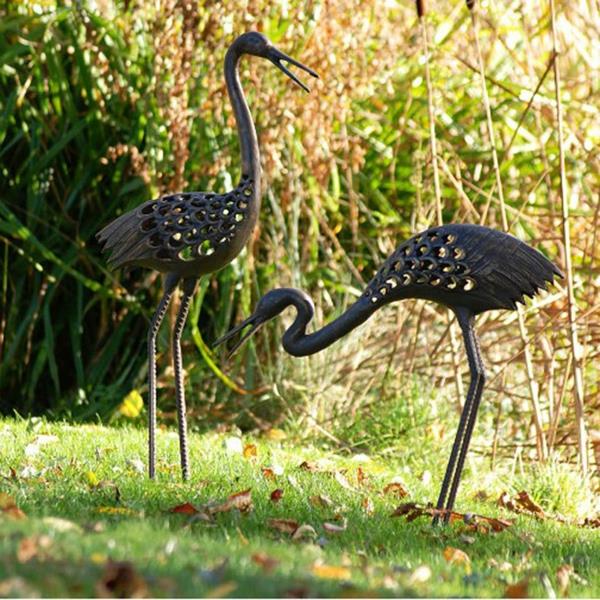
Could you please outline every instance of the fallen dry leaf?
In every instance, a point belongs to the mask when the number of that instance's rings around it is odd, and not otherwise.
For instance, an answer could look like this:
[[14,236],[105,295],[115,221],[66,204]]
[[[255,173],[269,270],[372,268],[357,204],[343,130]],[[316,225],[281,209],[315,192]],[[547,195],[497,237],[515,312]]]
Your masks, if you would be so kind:
[[196,514],[200,512],[195,506],[188,502],[170,508],[168,512],[181,514],[192,515]]
[[528,590],[529,580],[526,578],[516,583],[507,586],[504,592],[504,598],[528,598]]
[[499,562],[492,558],[488,562],[488,567],[498,570],[502,572],[507,572],[513,570],[513,565],[509,562],[505,561]]
[[42,561],[44,558],[44,550],[47,550],[52,544],[52,539],[46,535],[42,535],[40,536],[35,536],[22,538],[18,546],[16,555],[19,563],[25,563],[37,557]]
[[600,528],[600,517],[595,517],[597,518],[585,518],[583,522],[581,524],[582,527],[599,528]]
[[449,546],[444,549],[443,554],[444,558],[449,564],[454,565],[460,565],[464,566],[466,572],[470,574],[471,568],[471,562],[470,558],[467,553],[457,548]]
[[271,479],[271,480],[275,479],[275,474],[273,470],[271,468],[267,467],[262,467],[262,471],[263,475],[266,479]]
[[280,501],[282,497],[284,492],[283,489],[278,488],[274,490],[270,493],[270,498],[272,502],[276,503]]
[[337,534],[346,531],[347,527],[347,522],[344,518],[342,525],[337,525],[332,523],[326,522],[323,523],[323,529],[328,533],[333,534]]
[[358,485],[363,486],[370,486],[370,479],[369,477],[360,466],[359,466],[357,470],[357,481]]
[[311,525],[307,524],[302,524],[304,525],[299,526],[296,530],[292,535],[292,540],[296,541],[300,541],[304,539],[313,539],[317,537],[317,534],[315,530]]
[[15,501],[13,497],[5,493],[0,492],[0,512],[5,515],[12,519],[17,520],[25,519],[26,517],[25,513],[17,506]]
[[374,514],[374,509],[375,511],[374,505],[371,499],[370,498],[366,496],[361,501],[361,507],[366,514],[370,515]]
[[209,506],[206,509],[209,514],[213,515],[219,513],[228,512],[233,509],[237,509],[242,513],[246,513],[252,510],[253,506],[251,495],[251,488],[231,495],[223,502],[215,505]]
[[312,567],[312,572],[316,577],[324,579],[343,580],[351,579],[351,571],[348,567],[328,565],[321,563],[315,563]]
[[267,520],[267,526],[271,528],[279,531],[285,533],[292,534],[299,528],[299,524],[296,520],[290,519],[271,518]]
[[315,472],[320,470],[317,465],[316,463],[309,461],[304,460],[298,467],[298,468],[304,470],[312,472]]
[[[490,531],[499,532],[513,525],[511,521],[474,514],[465,514],[452,511],[449,518],[450,523],[458,522],[467,525],[467,530],[482,533],[489,533]],[[424,516],[432,518],[437,517],[443,518],[446,512],[429,506],[423,507],[413,502],[407,502],[399,505],[391,515],[393,517],[400,517],[404,516],[408,522],[412,521],[420,517]]]
[[102,598],[142,598],[148,596],[148,589],[145,581],[137,572],[131,562],[127,561],[116,562],[110,561],[106,565],[102,576],[96,585],[96,595]]
[[497,502],[498,505],[511,511],[516,513],[529,514],[543,519],[547,516],[541,507],[533,501],[526,491],[521,491],[513,498],[506,492],[502,492]]
[[572,566],[568,564],[563,564],[558,567],[556,575],[559,589],[559,594],[564,597],[567,593],[571,578],[574,573],[574,570]]
[[243,449],[243,454],[244,458],[250,459],[251,458],[257,457],[258,451],[257,453],[257,448],[255,444],[246,444]]
[[288,482],[292,488],[293,488],[298,491],[302,491],[301,488],[296,479],[293,475],[288,475],[287,478]]
[[274,558],[269,556],[263,552],[258,552],[251,555],[251,560],[256,564],[262,568],[262,570],[268,573],[274,570],[275,567],[278,566],[280,561]]
[[344,474],[338,471],[334,471],[333,474],[335,480],[336,480],[339,485],[348,490],[353,491],[357,491],[351,485],[348,481]]
[[385,486],[383,490],[383,494],[392,494],[399,498],[405,498],[409,493],[406,487],[402,483],[398,482],[392,482]]
[[546,516],[542,508],[536,503],[535,503],[527,492],[523,490],[519,492],[515,500],[527,511],[537,515],[543,518]]
[[314,495],[309,498],[310,503],[315,507],[328,508],[334,505],[332,501],[328,496],[323,495]]

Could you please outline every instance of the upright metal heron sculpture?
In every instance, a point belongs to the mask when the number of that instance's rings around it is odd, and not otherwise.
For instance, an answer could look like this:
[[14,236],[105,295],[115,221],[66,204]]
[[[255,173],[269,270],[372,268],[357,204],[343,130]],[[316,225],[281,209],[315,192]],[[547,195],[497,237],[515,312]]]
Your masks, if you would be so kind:
[[267,59],[305,90],[310,91],[283,63],[283,61],[298,67],[314,77],[319,77],[315,72],[274,47],[264,35],[256,32],[248,32],[238,37],[227,50],[224,66],[227,89],[236,120],[241,150],[241,179],[236,188],[227,193],[197,192],[178,193],[147,202],[117,218],[96,235],[105,250],[110,250],[109,266],[114,269],[125,266],[140,266],[166,273],[164,294],[152,319],[148,337],[149,371],[149,477],[155,476],[156,382],[156,336],[175,288],[181,283],[183,296],[174,327],[173,348],[182,475],[184,480],[189,478],[186,417],[180,340],[192,298],[200,277],[224,267],[238,255],[253,231],[259,212],[261,195],[260,182],[260,159],[255,127],[239,81],[238,64],[244,53]]
[[293,305],[298,313],[293,323],[285,332],[282,339],[284,349],[293,356],[304,356],[319,352],[370,318],[373,313],[388,303],[408,298],[419,298],[433,301],[453,309],[462,330],[471,376],[470,384],[436,508],[445,514],[444,519],[448,520],[454,504],[485,381],[485,372],[474,324],[475,316],[493,309],[516,310],[516,302],[523,302],[525,295],[532,297],[557,276],[562,277],[560,270],[539,252],[512,236],[483,226],[464,224],[451,224],[428,229],[405,242],[388,258],[368,285],[360,298],[339,317],[318,331],[307,334],[306,329],[314,314],[314,306],[309,296],[301,290],[285,288],[271,290],[260,299],[252,315],[217,341],[215,345],[225,342],[248,326],[250,330],[231,348],[233,352],[265,323]]

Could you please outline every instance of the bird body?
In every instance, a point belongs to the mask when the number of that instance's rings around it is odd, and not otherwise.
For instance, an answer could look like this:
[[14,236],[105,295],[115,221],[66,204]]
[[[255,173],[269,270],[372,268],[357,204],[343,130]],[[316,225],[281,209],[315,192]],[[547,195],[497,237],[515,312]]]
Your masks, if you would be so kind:
[[419,298],[434,301],[449,307],[460,306],[471,310],[474,315],[493,309],[516,309],[517,302],[523,302],[523,296],[533,297],[537,290],[545,287],[556,275],[562,276],[557,267],[539,252],[513,236],[491,228],[470,224],[449,224],[428,229],[414,236],[400,245],[384,263],[375,276],[367,285],[364,296],[376,306],[405,298]]
[[447,521],[452,510],[485,382],[485,372],[474,325],[475,315],[494,309],[514,310],[525,296],[533,296],[563,273],[541,253],[513,236],[484,226],[465,224],[450,224],[427,229],[404,242],[391,254],[368,284],[360,297],[341,315],[317,331],[308,334],[306,330],[314,315],[314,305],[309,296],[301,290],[286,288],[272,289],[259,300],[252,315],[217,341],[216,346],[251,326],[232,348],[232,353],[264,324],[292,305],[296,310],[296,317],[282,337],[283,348],[293,356],[305,356],[321,351],[366,321],[385,304],[409,298],[418,298],[437,302],[453,310],[461,327],[471,374],[471,381],[436,507]]
[[156,337],[174,291],[181,281],[183,290],[183,296],[174,327],[173,349],[182,474],[184,479],[189,479],[186,420],[181,349],[181,337],[198,278],[218,270],[232,261],[240,252],[251,235],[259,215],[261,194],[260,179],[260,158],[255,127],[239,80],[238,65],[242,55],[248,54],[267,59],[307,92],[307,88],[281,61],[297,66],[316,78],[316,73],[274,47],[264,35],[256,32],[248,32],[236,38],[227,51],[224,66],[226,85],[233,110],[240,142],[241,162],[241,178],[239,184],[231,191],[221,194],[210,192],[189,192],[167,195],[144,203],[119,217],[102,229],[96,236],[106,252],[110,250],[109,267],[114,268],[131,266],[153,269],[166,274],[164,294],[150,324],[148,339],[149,371],[149,476],[154,477],[155,469],[156,389]]
[[137,266],[175,274],[182,278],[196,278],[215,271],[230,263],[240,252],[254,228],[257,219],[259,199],[257,192],[260,184],[244,174],[238,185],[231,191],[224,194],[205,192],[193,192],[173,194],[146,202],[121,216],[100,231],[98,238],[104,245],[104,250],[110,250],[109,266],[114,269],[127,266]]

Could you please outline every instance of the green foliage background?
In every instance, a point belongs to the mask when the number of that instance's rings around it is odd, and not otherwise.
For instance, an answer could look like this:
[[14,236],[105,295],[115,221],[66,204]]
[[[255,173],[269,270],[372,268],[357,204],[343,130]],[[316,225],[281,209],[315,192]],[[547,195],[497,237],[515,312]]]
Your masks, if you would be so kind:
[[[259,28],[284,50],[320,72],[322,79],[306,97],[266,63],[247,59],[240,73],[260,135],[266,187],[259,230],[246,251],[233,264],[202,284],[185,337],[191,414],[237,420],[242,426],[259,425],[301,413],[326,424],[340,413],[352,414],[379,396],[394,395],[417,372],[443,387],[452,380],[453,364],[443,340],[447,322],[442,314],[414,303],[387,310],[377,325],[313,362],[296,362],[282,355],[272,328],[232,364],[221,364],[203,345],[219,336],[269,288],[281,285],[302,286],[315,297],[321,322],[344,308],[400,239],[434,222],[434,204],[421,39],[412,6],[393,2],[240,2],[83,2],[4,2],[0,11],[0,254],[1,260],[0,409],[5,412],[66,414],[81,418],[108,417],[131,388],[145,389],[145,333],[161,287],[156,274],[138,271],[109,274],[93,236],[104,224],[142,201],[176,189],[226,189],[238,174],[236,133],[223,82],[222,62],[227,45],[243,30]],[[563,263],[552,76],[546,77],[529,107],[528,103],[551,58],[548,8],[512,2],[482,6],[481,35],[512,232]],[[444,219],[499,225],[499,212],[468,13],[464,5],[431,4],[431,61],[442,169]],[[565,113],[577,300],[582,314],[581,331],[590,414],[598,401],[595,355],[600,331],[593,315],[598,303],[596,224],[598,213],[598,47],[594,30],[597,8],[585,2],[560,12]],[[544,408],[549,414],[572,394],[564,293],[561,289],[526,316]],[[500,314],[484,321],[495,384],[510,400],[511,428],[528,410],[515,323]],[[161,403],[166,419],[173,404],[167,352],[162,358]],[[240,397],[221,381],[223,369],[245,389],[263,388],[263,393]],[[557,422],[569,424],[569,405]],[[160,347],[170,338],[165,327]]]

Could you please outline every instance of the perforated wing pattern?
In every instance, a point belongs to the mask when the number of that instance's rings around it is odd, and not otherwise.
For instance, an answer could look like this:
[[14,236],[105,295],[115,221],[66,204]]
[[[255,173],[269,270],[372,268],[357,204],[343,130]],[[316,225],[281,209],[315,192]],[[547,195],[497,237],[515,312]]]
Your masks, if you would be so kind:
[[398,289],[414,286],[426,286],[451,292],[459,291],[468,292],[476,288],[477,282],[470,274],[471,270],[467,262],[468,258],[465,248],[459,243],[457,234],[453,233],[442,228],[434,228],[417,235],[402,244],[386,261],[368,285],[364,294],[374,305],[398,295]]
[[209,257],[218,250],[231,244],[249,215],[248,209],[254,193],[252,180],[244,175],[238,187],[226,194],[221,195],[212,193],[196,192],[174,194],[147,202],[119,218],[102,230],[98,236],[105,250],[113,250],[109,261],[114,268],[127,264],[155,262],[173,264],[190,262]]

